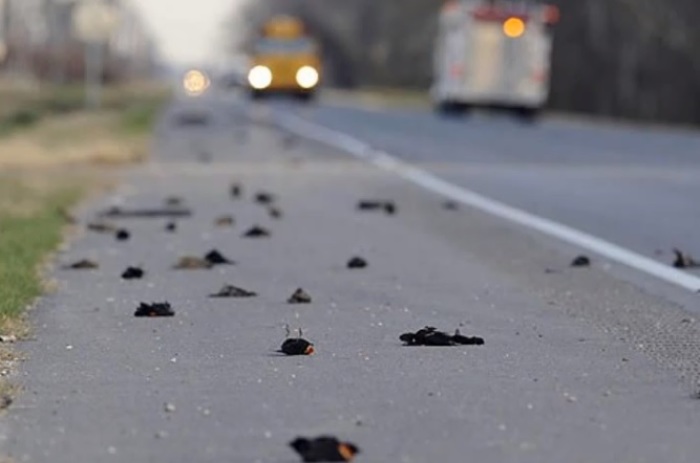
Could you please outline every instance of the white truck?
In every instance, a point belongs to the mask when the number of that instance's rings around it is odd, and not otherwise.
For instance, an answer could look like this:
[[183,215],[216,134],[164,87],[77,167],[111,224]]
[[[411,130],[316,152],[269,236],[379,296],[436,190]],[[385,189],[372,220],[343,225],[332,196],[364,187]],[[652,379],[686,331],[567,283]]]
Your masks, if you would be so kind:
[[453,0],[447,2],[440,13],[438,35],[434,52],[434,64],[433,83],[430,91],[432,101],[437,111],[444,114],[461,114],[472,108],[480,107],[510,110],[525,119],[533,119],[545,105],[549,94],[551,53],[553,37],[553,25],[559,20],[559,9],[555,6],[525,1],[515,2],[506,2],[495,0]]

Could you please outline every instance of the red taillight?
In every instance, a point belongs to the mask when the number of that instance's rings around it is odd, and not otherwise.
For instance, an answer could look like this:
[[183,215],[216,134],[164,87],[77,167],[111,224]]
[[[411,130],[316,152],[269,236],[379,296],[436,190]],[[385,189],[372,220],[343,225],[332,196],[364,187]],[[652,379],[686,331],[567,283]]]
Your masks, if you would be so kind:
[[544,22],[548,24],[556,24],[560,19],[560,11],[558,7],[554,5],[547,5],[544,10]]

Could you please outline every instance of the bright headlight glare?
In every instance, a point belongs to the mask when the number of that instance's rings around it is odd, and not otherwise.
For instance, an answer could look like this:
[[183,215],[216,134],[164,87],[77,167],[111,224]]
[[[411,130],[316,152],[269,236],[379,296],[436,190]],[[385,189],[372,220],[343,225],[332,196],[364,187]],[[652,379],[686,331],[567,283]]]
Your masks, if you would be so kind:
[[254,89],[259,90],[265,89],[271,85],[273,76],[271,70],[265,66],[259,65],[252,68],[249,72],[248,76],[248,80],[250,84]]
[[303,66],[297,71],[296,78],[297,82],[299,86],[305,89],[310,89],[317,85],[319,81],[319,74],[317,70],[310,66]]

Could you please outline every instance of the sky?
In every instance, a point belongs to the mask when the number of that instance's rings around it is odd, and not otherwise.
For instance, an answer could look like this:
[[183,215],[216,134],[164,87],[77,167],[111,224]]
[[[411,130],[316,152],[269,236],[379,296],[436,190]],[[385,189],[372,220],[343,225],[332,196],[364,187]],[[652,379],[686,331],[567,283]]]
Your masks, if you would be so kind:
[[221,55],[222,45],[220,41],[223,30],[223,23],[225,19],[236,6],[241,4],[246,0],[131,0],[130,3],[141,12],[156,39],[163,58],[175,64],[200,64],[217,60]]

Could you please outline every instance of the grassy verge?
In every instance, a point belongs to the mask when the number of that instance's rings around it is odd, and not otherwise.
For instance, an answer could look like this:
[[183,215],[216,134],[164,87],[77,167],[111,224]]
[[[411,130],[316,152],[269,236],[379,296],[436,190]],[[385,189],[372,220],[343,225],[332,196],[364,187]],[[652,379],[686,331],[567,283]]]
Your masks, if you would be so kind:
[[[67,212],[85,195],[109,184],[114,166],[129,164],[143,160],[148,152],[151,128],[167,93],[157,88],[119,88],[106,90],[104,108],[95,113],[82,110],[82,94],[75,88],[46,89],[36,92],[20,89],[11,89],[0,83],[0,335],[21,338],[29,331],[22,314],[48,287],[41,275],[42,265],[60,243],[67,228]],[[0,397],[13,391],[11,383],[2,379],[17,357],[7,342],[0,342]]]

